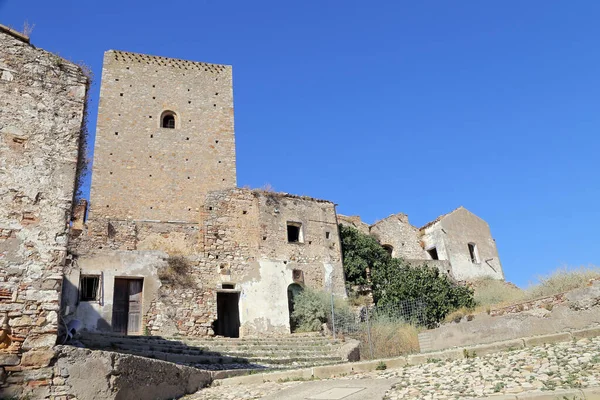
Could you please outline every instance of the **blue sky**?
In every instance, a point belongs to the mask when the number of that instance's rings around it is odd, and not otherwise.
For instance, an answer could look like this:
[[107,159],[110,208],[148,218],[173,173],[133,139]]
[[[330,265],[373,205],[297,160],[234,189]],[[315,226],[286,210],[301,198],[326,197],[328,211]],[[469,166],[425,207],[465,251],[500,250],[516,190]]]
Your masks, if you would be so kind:
[[488,221],[496,240],[507,279],[521,286],[558,267],[598,264],[599,185],[600,81],[600,2],[496,1],[355,1],[351,0],[257,1],[202,0],[162,2],[150,0],[86,2],[82,1],[0,0],[0,23],[22,28],[24,20],[35,25],[31,43],[74,61],[84,61],[96,75],[91,95],[90,131],[94,133],[103,51],[114,49],[233,65],[238,186],[260,187],[269,182],[276,190],[329,199],[339,204],[338,212],[349,215],[359,214],[369,223],[397,212],[405,212],[417,227],[461,204]]

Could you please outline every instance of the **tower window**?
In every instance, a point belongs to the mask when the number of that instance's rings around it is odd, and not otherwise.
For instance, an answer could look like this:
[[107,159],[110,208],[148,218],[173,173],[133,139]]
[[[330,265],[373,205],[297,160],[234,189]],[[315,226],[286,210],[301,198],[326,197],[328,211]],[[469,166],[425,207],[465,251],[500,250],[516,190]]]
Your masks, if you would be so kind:
[[164,111],[161,117],[161,126],[162,128],[175,129],[176,125],[176,114],[170,111]]

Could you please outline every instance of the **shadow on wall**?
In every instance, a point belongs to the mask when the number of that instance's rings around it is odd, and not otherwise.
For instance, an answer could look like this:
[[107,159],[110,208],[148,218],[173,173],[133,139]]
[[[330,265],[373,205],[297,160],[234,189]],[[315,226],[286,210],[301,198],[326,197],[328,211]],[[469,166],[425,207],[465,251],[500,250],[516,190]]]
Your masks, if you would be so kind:
[[[69,328],[73,327],[77,333],[80,333],[81,328],[84,326],[83,321],[76,319],[76,311],[80,304],[80,297],[79,288],[75,286],[67,279],[63,277],[63,284],[61,298],[61,307],[59,319],[59,333],[57,341],[57,344],[68,344],[68,334],[74,332],[69,332]],[[86,309],[86,319],[97,320],[98,322],[98,327],[106,331],[111,331],[110,324],[95,310],[91,307]]]

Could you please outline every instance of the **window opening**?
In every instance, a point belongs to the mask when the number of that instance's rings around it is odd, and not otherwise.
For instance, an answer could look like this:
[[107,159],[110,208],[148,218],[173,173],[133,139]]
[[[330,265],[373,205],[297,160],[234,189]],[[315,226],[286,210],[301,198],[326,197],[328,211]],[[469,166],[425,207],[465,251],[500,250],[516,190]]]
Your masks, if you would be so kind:
[[432,260],[439,260],[438,253],[437,254],[437,249],[434,247],[428,250],[427,251]]
[[474,243],[469,243],[468,246],[469,253],[471,262],[477,264],[479,263],[479,257],[476,244]]
[[161,127],[164,128],[171,129],[175,129],[176,125],[175,115],[173,112],[167,111],[165,112],[164,112],[161,118]]
[[289,222],[288,220],[287,225],[287,234],[288,242],[291,243],[301,243],[303,242],[302,231],[302,225],[301,223],[293,222]]
[[382,245],[382,246],[391,257],[393,253],[393,246],[392,246],[388,244],[386,244]]
[[99,276],[82,276],[80,280],[80,301],[93,301],[97,300],[98,291],[99,283]]

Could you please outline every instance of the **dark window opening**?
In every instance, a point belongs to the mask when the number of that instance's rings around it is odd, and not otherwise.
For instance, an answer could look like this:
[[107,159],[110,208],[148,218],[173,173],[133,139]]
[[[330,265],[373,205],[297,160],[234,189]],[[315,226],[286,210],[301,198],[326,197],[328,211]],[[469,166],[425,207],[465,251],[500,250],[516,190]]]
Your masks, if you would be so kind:
[[391,257],[393,253],[393,246],[386,244],[382,245],[382,246]]
[[302,229],[301,231],[302,226],[300,223],[288,222],[287,225],[287,238],[289,243],[299,243],[303,242],[302,233]]
[[469,243],[468,246],[469,253],[470,259],[472,263],[479,263],[479,259],[477,249],[476,244],[472,243]]
[[174,115],[170,114],[168,114],[163,117],[161,126],[164,128],[173,129],[175,128],[175,119]]
[[235,284],[227,284],[223,283],[222,285],[222,289],[235,289]]
[[437,254],[437,249],[434,247],[428,250],[427,251],[432,260],[439,260],[438,253]]
[[330,233],[328,230],[325,234],[326,239],[329,239],[330,237]]
[[99,283],[99,276],[82,276],[80,280],[80,301],[93,301],[97,300],[98,291]]

